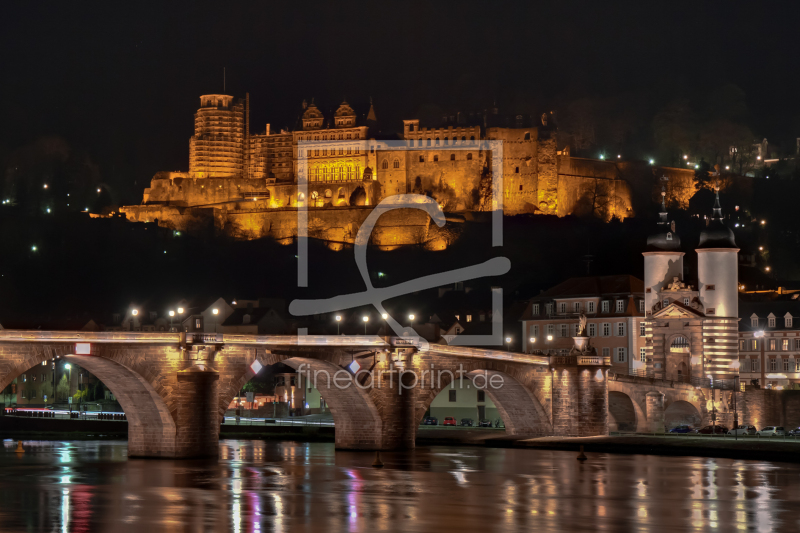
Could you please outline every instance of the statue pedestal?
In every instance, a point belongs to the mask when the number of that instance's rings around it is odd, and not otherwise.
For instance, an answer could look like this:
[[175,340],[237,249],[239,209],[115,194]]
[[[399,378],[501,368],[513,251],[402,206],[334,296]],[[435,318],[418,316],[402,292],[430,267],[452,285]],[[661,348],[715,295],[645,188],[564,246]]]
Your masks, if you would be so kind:
[[586,336],[580,336],[576,337],[573,337],[576,349],[581,352],[585,352],[587,349],[590,337]]

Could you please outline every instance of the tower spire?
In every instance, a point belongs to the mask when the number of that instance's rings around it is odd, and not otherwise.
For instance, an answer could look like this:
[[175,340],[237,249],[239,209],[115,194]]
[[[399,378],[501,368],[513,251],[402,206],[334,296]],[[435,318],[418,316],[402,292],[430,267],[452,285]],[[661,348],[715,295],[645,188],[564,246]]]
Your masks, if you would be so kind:
[[717,181],[714,188],[715,190],[715,201],[713,209],[713,214],[712,219],[717,220],[722,220],[722,213],[720,201],[719,196],[719,191],[720,189],[719,182]]

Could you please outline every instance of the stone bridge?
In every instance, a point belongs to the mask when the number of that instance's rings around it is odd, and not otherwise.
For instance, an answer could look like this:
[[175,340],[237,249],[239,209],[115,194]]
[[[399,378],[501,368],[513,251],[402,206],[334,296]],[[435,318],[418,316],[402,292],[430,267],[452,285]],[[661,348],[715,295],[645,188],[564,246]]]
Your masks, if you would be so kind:
[[682,423],[697,427],[711,423],[711,417],[707,407],[710,390],[698,388],[689,383],[667,380],[621,375],[617,374],[608,379],[608,421],[609,431],[648,433],[665,433],[665,426],[673,427]]
[[[254,376],[254,360],[265,366],[281,362],[307,374],[328,404],[334,419],[337,449],[383,450],[413,447],[419,423],[437,394],[461,376],[484,388],[500,412],[509,434],[527,436],[584,436],[608,434],[608,405],[607,370],[610,363],[602,357],[534,355],[432,344],[424,347],[408,345],[409,340],[369,336],[291,336],[123,332],[55,332],[0,330],[0,390],[18,376],[56,357],[64,357],[93,373],[113,392],[127,415],[129,431],[128,455],[143,457],[184,457],[217,456],[220,425],[227,408],[242,386]],[[356,359],[362,368],[355,375],[347,368]]]

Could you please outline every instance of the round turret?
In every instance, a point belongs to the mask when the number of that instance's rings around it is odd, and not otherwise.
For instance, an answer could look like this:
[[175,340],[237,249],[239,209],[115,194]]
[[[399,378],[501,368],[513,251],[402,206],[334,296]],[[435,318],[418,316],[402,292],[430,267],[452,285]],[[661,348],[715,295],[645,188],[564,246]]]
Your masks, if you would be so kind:
[[648,236],[646,250],[643,254],[645,263],[644,273],[645,291],[645,312],[650,312],[660,296],[658,294],[665,285],[676,277],[683,280],[683,260],[684,252],[680,251],[680,239],[675,230],[674,222],[669,223],[665,203],[665,192],[662,187],[662,199],[661,210],[659,214],[659,221],[653,233]]
[[738,250],[736,246],[733,231],[722,222],[722,212],[719,200],[719,190],[717,186],[713,215],[707,226],[701,233],[699,246],[697,250],[698,256],[698,285],[700,300],[707,316],[738,317]]

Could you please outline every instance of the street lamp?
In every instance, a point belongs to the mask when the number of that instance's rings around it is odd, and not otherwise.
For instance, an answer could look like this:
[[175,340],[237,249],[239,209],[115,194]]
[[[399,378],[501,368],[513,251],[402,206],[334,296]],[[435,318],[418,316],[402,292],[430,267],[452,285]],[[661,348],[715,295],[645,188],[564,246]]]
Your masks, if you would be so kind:
[[340,323],[342,318],[341,315],[337,315],[336,314],[335,319],[337,323],[337,335],[341,334],[340,333]]
[[133,316],[137,316],[139,312],[138,309],[133,309],[131,312],[131,313]]
[[[69,376],[68,377],[68,393],[67,402],[69,403],[69,399],[71,396],[71,366],[69,363],[65,363],[64,368],[68,372]],[[71,404],[68,404],[70,405],[69,409],[71,413]]]
[[369,320],[369,316],[366,316],[366,315],[362,317],[362,319],[364,323],[365,331],[365,336],[367,333],[367,324]]
[[551,341],[553,340],[553,336],[551,335],[547,335],[547,341]]
[[183,307],[178,307],[178,309],[177,309],[179,314],[183,314],[184,312],[185,311]]
[[[135,318],[129,322],[129,331],[134,331],[134,328]],[[139,313],[138,309],[132,309],[131,312],[132,317],[136,317]]]
[[511,337],[507,337],[506,336],[505,341],[507,345],[507,351],[510,351],[510,342],[512,341]]
[[214,330],[215,334],[217,330],[217,321],[216,317],[219,313],[219,311],[216,307],[212,311],[213,316],[214,314]]

